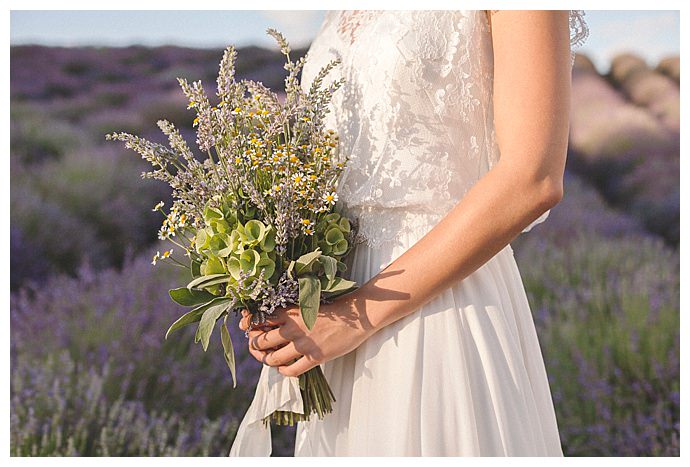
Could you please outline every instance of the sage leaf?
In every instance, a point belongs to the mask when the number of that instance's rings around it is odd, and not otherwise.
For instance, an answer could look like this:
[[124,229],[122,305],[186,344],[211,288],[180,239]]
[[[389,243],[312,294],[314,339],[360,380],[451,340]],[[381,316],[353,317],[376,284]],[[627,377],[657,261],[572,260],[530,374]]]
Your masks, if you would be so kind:
[[[180,328],[198,321],[200,320],[203,314],[209,307],[219,303],[225,303],[231,301],[231,298],[223,297],[217,297],[212,300],[204,304],[193,309],[182,316],[172,324],[166,333],[165,338],[166,340],[170,333]],[[195,343],[199,341],[195,339]]]
[[299,289],[299,304],[303,320],[308,329],[311,330],[315,323],[318,313],[320,301],[321,287],[319,279],[311,274],[303,277],[298,277]]
[[298,276],[303,273],[311,272],[311,265],[315,261],[322,253],[318,248],[312,252],[305,254],[301,256],[296,260],[296,264],[295,271]]
[[328,280],[328,288],[332,285],[336,277],[337,269],[337,261],[334,257],[322,255],[319,260],[323,267],[325,275]]
[[195,342],[201,341],[204,352],[208,347],[212,331],[217,321],[226,310],[228,306],[227,303],[222,303],[211,306],[205,310],[202,316],[197,329],[197,333],[195,337]]
[[228,329],[226,325],[228,314],[224,316],[223,322],[221,326],[221,339],[224,350],[224,356],[231,373],[233,381],[233,388],[235,388],[237,383],[236,378],[235,359],[234,350],[230,335]]
[[206,275],[196,278],[186,285],[188,289],[196,288],[200,288],[206,286],[205,283],[214,280],[219,279],[223,277],[228,278],[232,277],[231,275],[223,273],[215,274]]
[[201,304],[206,303],[215,298],[213,294],[203,290],[188,289],[187,287],[180,287],[182,288],[170,289],[169,294],[173,301],[183,306],[195,306]]

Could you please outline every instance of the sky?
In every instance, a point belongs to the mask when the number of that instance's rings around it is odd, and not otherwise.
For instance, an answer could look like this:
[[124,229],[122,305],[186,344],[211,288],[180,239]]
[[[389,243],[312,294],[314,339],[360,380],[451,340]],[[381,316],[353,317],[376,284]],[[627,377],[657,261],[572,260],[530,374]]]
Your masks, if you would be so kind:
[[[230,44],[240,47],[253,44],[265,47],[275,47],[275,41],[264,33],[267,27],[274,27],[284,33],[294,48],[308,45],[317,33],[325,14],[324,10],[268,10],[257,10],[186,11],[178,10],[95,10],[11,10],[10,15],[10,41],[11,45],[26,44],[38,44],[64,46],[121,46],[140,44],[152,46],[166,44],[196,47],[224,47]],[[680,41],[680,12],[676,10],[585,10],[585,18],[590,29],[590,36],[580,51],[590,57],[600,71],[606,72],[611,58],[620,51],[636,52],[652,65],[665,56],[679,53]]]

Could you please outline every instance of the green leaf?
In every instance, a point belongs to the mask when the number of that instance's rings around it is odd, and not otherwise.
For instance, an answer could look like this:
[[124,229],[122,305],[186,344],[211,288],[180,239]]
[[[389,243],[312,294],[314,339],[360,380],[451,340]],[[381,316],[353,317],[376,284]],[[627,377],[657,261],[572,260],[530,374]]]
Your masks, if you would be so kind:
[[204,310],[197,309],[193,309],[182,316],[171,325],[167,331],[165,335],[165,339],[167,339],[168,335],[172,332],[176,330],[189,324],[191,324],[200,320],[203,314]]
[[310,272],[310,268],[312,264],[322,253],[318,248],[310,253],[305,254],[301,256],[296,260],[296,264],[295,271],[298,277],[301,273],[306,273]]
[[338,225],[343,233],[349,233],[351,230],[351,225],[349,219],[342,217],[339,222]]
[[241,267],[240,260],[236,257],[229,257],[227,262],[228,270],[232,276],[236,280],[240,280],[240,275]]
[[229,274],[219,273],[221,274],[215,274],[205,275],[197,278],[188,283],[186,287],[189,289],[196,288],[203,288],[205,283],[223,277],[228,277],[226,278],[233,277]]
[[259,274],[262,268],[264,271],[266,281],[272,276],[275,270],[275,262],[269,257],[267,253],[262,252],[260,256],[261,258],[257,265],[258,272]]
[[339,241],[344,239],[343,233],[341,231],[338,227],[332,227],[327,231],[325,235],[325,239],[326,243],[332,246],[339,242]]
[[346,239],[340,239],[332,248],[332,253],[335,255],[342,255],[346,252],[348,247],[348,243]]
[[324,240],[320,240],[318,243],[319,247],[324,255],[330,255],[331,253],[332,247]]
[[207,303],[216,297],[206,291],[193,289],[191,290],[185,287],[173,289],[169,289],[169,294],[173,301],[183,306],[195,306],[203,303]]
[[201,264],[200,270],[203,275],[219,274],[223,274],[226,272],[222,260],[215,256],[209,255]]
[[223,276],[225,277],[219,277],[215,279],[213,279],[203,283],[200,287],[205,288],[220,284],[222,284],[234,281],[234,280],[230,274],[227,274]]
[[346,293],[356,289],[358,287],[356,282],[351,281],[344,279],[338,276],[328,288],[323,290],[325,298],[332,298]]
[[198,277],[201,276],[200,268],[201,262],[192,259],[190,264],[191,274],[193,279]]
[[195,337],[195,342],[201,341],[203,349],[205,352],[208,347],[212,331],[217,321],[228,308],[228,304],[224,302],[209,307],[205,310],[201,318]]
[[230,302],[232,299],[225,297],[218,297],[198,307],[193,309],[182,316],[172,324],[166,333],[165,340],[171,332],[200,320],[203,314],[209,307],[222,302]]
[[325,216],[324,215],[324,220],[329,223],[334,223],[339,221],[341,217],[340,213],[334,212],[330,213]]
[[303,319],[308,329],[312,329],[317,317],[320,303],[321,284],[318,278],[311,275],[298,278],[299,288],[299,304]]
[[319,259],[319,261],[323,267],[328,283],[327,287],[331,286],[336,276],[337,270],[337,261],[334,257],[322,255]]
[[249,243],[255,244],[263,240],[266,235],[267,231],[266,227],[260,220],[252,219],[247,222],[244,227],[247,238]]
[[257,266],[261,258],[260,254],[256,250],[250,249],[244,251],[239,257],[241,267],[244,272],[248,272],[253,277],[256,273]]
[[276,245],[275,239],[276,235],[276,230],[272,227],[269,227],[265,236],[260,242],[260,246],[263,251],[268,252],[273,251]]
[[207,205],[205,209],[204,210],[204,219],[206,220],[207,224],[211,222],[209,221],[220,219],[224,218],[223,217],[223,213],[218,208],[212,207]]
[[223,322],[221,326],[221,339],[224,351],[224,356],[227,364],[231,372],[232,377],[233,381],[233,388],[235,388],[237,382],[236,378],[235,359],[234,350],[230,335],[226,325],[228,314],[226,314],[223,319]]

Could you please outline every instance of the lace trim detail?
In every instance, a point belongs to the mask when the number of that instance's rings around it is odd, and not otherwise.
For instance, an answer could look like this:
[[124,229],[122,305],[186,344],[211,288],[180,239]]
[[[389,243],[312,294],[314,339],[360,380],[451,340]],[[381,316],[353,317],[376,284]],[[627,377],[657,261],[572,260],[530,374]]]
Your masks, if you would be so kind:
[[408,247],[420,239],[434,227],[447,213],[436,213],[407,207],[397,208],[381,208],[358,206],[343,208],[343,212],[351,219],[356,219],[358,230],[356,238],[356,244],[364,244],[371,248],[379,248],[384,246],[390,248],[395,246]]
[[354,44],[359,32],[360,27],[366,24],[376,17],[382,11],[378,10],[345,10],[340,13],[337,29],[339,35],[351,45]]
[[584,10],[569,10],[570,45],[571,57],[571,65],[574,64],[576,50],[580,48],[586,41],[589,36],[589,28],[584,18],[585,14],[586,14]]

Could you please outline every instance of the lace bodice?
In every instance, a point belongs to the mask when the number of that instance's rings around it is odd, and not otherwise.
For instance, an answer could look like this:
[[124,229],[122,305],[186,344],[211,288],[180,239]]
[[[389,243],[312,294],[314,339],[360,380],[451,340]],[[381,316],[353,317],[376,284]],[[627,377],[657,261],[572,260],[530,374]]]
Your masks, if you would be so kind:
[[[439,221],[500,158],[494,130],[492,102],[493,56],[489,22],[484,10],[454,11],[368,11],[328,11],[320,30],[309,49],[301,78],[305,91],[320,68],[335,57],[343,62],[329,74],[329,81],[343,77],[347,82],[335,93],[325,124],[340,134],[340,151],[350,156],[339,185],[339,203],[345,214],[359,219],[360,233],[371,247],[398,240],[407,230]],[[588,32],[580,11],[570,11],[571,49],[581,44]],[[546,219],[548,211],[523,231]]]

